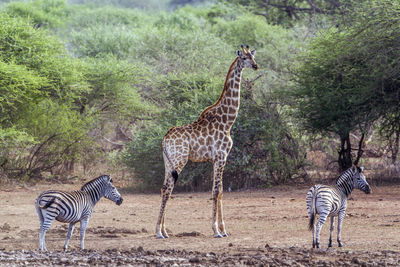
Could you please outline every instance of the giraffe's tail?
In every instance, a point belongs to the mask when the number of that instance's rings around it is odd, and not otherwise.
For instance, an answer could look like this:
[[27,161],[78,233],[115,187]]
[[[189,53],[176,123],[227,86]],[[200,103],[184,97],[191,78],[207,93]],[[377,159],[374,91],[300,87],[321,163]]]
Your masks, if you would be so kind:
[[174,178],[174,185],[177,181],[178,177],[178,172],[175,170],[174,169],[171,173],[173,178]]
[[[173,169],[171,172],[171,174],[174,180],[174,183],[175,185],[178,179],[178,175],[179,177],[177,170]],[[166,149],[164,145],[163,144],[164,150],[163,152],[171,167],[173,168],[173,166],[172,162],[169,157]]]

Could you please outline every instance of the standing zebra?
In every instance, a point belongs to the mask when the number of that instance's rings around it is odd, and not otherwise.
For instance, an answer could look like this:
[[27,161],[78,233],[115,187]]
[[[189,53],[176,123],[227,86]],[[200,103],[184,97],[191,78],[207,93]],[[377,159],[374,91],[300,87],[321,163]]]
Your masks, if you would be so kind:
[[[362,173],[363,167],[352,166],[341,174],[336,182],[336,186],[318,185],[311,187],[307,194],[306,201],[309,218],[309,228],[312,232],[313,238],[312,246],[319,248],[320,242],[319,244],[320,231],[328,216],[331,216],[330,234],[328,247],[332,247],[332,235],[334,228],[334,217],[338,215],[338,229],[337,238],[338,246],[342,248],[340,233],[341,235],[341,228],[347,206],[347,199],[354,188],[359,189],[367,194],[371,193],[369,184],[367,182],[365,177]],[[314,225],[315,219],[317,212],[319,215],[319,220],[316,226],[316,230],[315,241],[314,238]]]
[[80,221],[80,249],[84,250],[84,243],[85,231],[89,220],[92,214],[94,207],[101,197],[104,197],[113,201],[118,205],[121,205],[123,199],[113,184],[110,176],[106,175],[103,175],[88,182],[82,186],[81,190],[69,192],[54,190],[49,190],[40,194],[36,200],[35,207],[37,211],[40,222],[39,247],[39,250],[46,251],[45,236],[53,221],[55,219],[61,222],[69,223],[68,233],[66,239],[64,247],[64,251],[68,249],[68,244],[76,223]]

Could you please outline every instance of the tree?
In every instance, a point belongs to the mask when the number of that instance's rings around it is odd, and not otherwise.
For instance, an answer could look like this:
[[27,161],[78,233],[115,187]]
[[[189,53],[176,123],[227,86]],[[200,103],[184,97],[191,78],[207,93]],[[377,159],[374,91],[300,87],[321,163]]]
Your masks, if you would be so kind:
[[364,0],[353,1],[345,0],[236,0],[235,2],[241,5],[247,6],[254,13],[262,16],[266,18],[268,22],[275,24],[286,25],[293,25],[293,22],[298,21],[308,16],[316,15],[320,14],[325,15],[342,15],[348,11],[354,4],[358,4]]
[[2,26],[0,30],[0,90],[0,167],[2,174],[10,178],[36,178],[41,177],[44,171],[50,171],[66,162],[82,158],[90,154],[91,143],[88,134],[91,124],[92,115],[81,116],[75,104],[79,99],[81,94],[87,87],[82,74],[81,64],[68,55],[57,38],[49,35],[47,31],[35,28],[24,19],[20,18],[13,18],[4,13],[0,13],[0,22]]
[[[297,87],[293,93],[298,114],[303,126],[312,132],[337,134],[341,142],[338,158],[339,166],[341,170],[348,168],[353,163],[357,163],[362,155],[363,140],[370,126],[380,118],[390,120],[400,103],[400,20],[400,2],[384,1],[370,1],[364,5],[360,5],[352,18],[338,28],[334,27],[322,33],[310,42],[309,50],[301,57],[301,63],[297,72]],[[350,140],[350,132],[357,131],[361,135],[355,160],[353,161],[352,148]]]

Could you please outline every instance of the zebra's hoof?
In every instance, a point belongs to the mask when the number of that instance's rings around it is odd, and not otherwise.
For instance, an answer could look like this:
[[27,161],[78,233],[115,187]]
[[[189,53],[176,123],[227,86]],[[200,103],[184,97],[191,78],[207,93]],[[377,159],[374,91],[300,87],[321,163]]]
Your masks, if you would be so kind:
[[221,234],[217,233],[216,235],[215,233],[213,237],[216,238],[222,238],[223,236]]
[[222,234],[222,237],[228,237],[228,234],[226,232]]
[[338,247],[343,247],[342,243],[340,241],[338,244]]

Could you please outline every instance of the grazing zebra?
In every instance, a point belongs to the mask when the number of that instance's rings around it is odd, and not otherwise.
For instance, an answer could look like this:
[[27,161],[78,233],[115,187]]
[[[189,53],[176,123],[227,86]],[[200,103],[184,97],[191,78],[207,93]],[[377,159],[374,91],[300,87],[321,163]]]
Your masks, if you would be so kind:
[[68,249],[68,244],[75,226],[78,221],[80,222],[80,249],[84,250],[84,240],[86,227],[91,216],[95,205],[103,196],[108,199],[115,202],[117,205],[121,205],[123,199],[113,184],[110,176],[106,175],[103,175],[88,182],[82,186],[81,190],[69,192],[54,190],[49,190],[40,194],[36,200],[35,206],[37,211],[40,222],[39,247],[39,250],[46,251],[45,236],[53,221],[55,219],[61,222],[69,223],[68,232],[64,247],[64,251]]
[[[367,182],[365,177],[362,173],[363,167],[352,166],[341,174],[336,182],[336,186],[318,185],[311,187],[307,194],[306,201],[309,218],[309,228],[312,232],[313,238],[312,246],[319,248],[320,242],[319,244],[320,231],[328,216],[331,216],[330,234],[328,247],[332,247],[332,235],[334,228],[334,217],[338,215],[338,229],[337,238],[338,246],[342,248],[340,233],[341,235],[341,228],[347,206],[347,198],[351,193],[354,188],[359,189],[368,194],[371,192],[369,184]],[[319,214],[319,220],[316,226],[316,230],[315,241],[314,238],[314,225],[316,214]]]

